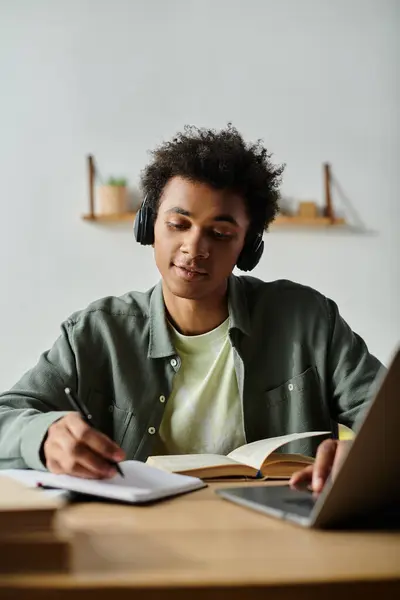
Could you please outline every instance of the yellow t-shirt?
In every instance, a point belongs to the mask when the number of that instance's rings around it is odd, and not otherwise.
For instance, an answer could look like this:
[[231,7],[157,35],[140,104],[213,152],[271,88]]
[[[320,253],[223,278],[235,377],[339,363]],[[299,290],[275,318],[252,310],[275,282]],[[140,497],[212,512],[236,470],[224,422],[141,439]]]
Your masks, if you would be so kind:
[[207,453],[226,454],[245,443],[242,410],[233,359],[233,352],[228,335],[229,318],[216,328],[202,335],[186,336],[179,333],[171,326],[172,339],[182,362],[180,369],[174,377],[172,391],[167,403],[159,432],[160,450],[157,454],[188,454]]

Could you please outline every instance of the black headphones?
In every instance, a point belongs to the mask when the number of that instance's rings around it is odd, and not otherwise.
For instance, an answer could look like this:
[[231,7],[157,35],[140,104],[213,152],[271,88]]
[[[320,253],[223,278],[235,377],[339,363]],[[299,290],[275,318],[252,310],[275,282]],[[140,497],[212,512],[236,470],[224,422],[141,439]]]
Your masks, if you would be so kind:
[[[143,202],[141,207],[137,213],[134,222],[134,233],[136,241],[143,245],[152,245],[154,242],[154,212],[152,208],[149,204],[146,197]],[[264,250],[264,244],[262,232],[258,232],[247,237],[245,244],[238,258],[237,267],[243,271],[251,271],[259,262]]]

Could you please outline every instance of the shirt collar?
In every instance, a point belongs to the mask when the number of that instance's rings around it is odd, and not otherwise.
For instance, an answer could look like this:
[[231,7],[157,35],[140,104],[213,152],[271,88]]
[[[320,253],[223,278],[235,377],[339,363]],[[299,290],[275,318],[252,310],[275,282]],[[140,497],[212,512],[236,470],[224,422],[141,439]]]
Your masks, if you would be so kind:
[[148,354],[148,358],[163,358],[176,354],[176,351],[173,345],[168,328],[162,288],[162,282],[160,281],[153,289],[150,299],[150,330]]
[[[162,289],[161,280],[153,289],[150,299],[150,330],[148,354],[148,358],[164,358],[176,354],[168,328]],[[244,335],[250,335],[250,327],[247,300],[242,278],[231,275],[228,281],[228,308],[230,320],[230,331],[233,329],[239,329]]]
[[228,283],[228,307],[230,319],[230,330],[237,328],[245,335],[250,335],[250,321],[246,293],[245,291],[243,278],[237,277],[232,274],[229,278]]

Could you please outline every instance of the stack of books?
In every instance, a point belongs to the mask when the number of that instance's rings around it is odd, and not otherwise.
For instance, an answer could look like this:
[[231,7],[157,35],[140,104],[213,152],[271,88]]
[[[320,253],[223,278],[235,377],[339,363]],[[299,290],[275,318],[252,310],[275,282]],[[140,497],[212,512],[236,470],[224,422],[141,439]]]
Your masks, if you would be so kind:
[[39,491],[29,488],[22,484],[0,474],[0,557],[0,573],[67,571],[69,566],[69,548],[68,539],[57,529],[56,520],[57,511],[65,504],[62,499],[48,497]]

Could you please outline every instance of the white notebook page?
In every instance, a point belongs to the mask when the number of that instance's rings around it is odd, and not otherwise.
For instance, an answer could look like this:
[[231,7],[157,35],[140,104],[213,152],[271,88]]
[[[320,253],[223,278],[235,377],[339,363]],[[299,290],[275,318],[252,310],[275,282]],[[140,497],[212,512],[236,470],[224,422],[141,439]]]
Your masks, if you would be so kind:
[[58,475],[47,472],[37,471],[20,471],[21,475],[18,479],[23,482],[24,477],[28,485],[39,484],[97,496],[107,498],[135,503],[150,501],[177,494],[183,492],[198,489],[207,485],[197,478],[168,473],[150,466],[138,461],[125,461],[120,464],[124,474],[124,478],[117,474],[112,479],[104,480],[91,480],[65,475]]

